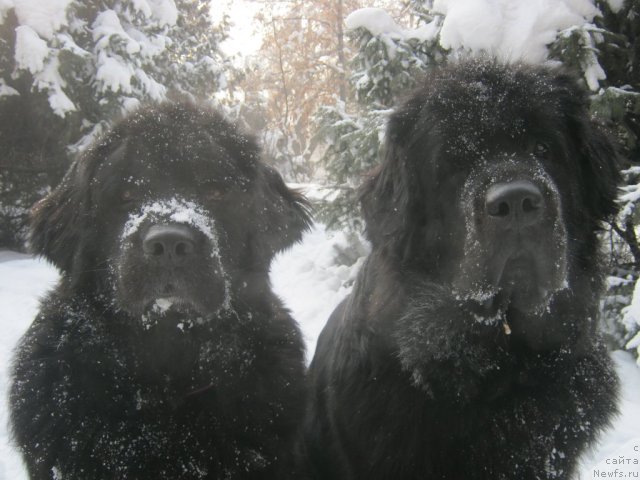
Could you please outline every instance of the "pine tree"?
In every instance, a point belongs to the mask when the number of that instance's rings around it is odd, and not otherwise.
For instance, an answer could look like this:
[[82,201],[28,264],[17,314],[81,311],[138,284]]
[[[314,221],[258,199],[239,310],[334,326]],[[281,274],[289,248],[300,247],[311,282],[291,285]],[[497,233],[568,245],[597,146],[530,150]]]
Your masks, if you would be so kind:
[[[560,32],[557,39],[550,47],[551,57],[560,60],[567,67],[579,73],[592,93],[591,102],[592,113],[618,140],[623,160],[622,172],[625,183],[620,199],[621,211],[607,233],[611,271],[608,294],[604,303],[604,328],[616,346],[623,347],[627,344],[640,350],[640,315],[637,319],[626,307],[633,302],[634,288],[640,273],[640,246],[636,232],[636,227],[640,221],[640,84],[640,7],[637,2],[630,0],[616,4],[603,0],[598,0],[596,4],[601,13],[590,23]],[[630,342],[635,336],[635,343]]]
[[24,222],[28,206],[59,179],[67,166],[69,157],[86,146],[108,126],[109,122],[142,103],[162,101],[170,94],[211,99],[217,91],[225,87],[225,73],[231,69],[227,58],[220,52],[219,45],[226,38],[229,25],[225,18],[218,26],[209,21],[207,0],[70,0],[42,6],[44,12],[50,11],[51,18],[34,15],[18,2],[14,8],[0,11],[0,114],[3,121],[0,125],[0,147],[9,154],[3,157],[0,178],[2,245],[16,247],[24,238]]
[[[627,185],[623,196],[621,213],[607,234],[612,270],[609,293],[605,303],[605,328],[614,346],[640,349],[640,286],[635,288],[638,298],[633,298],[637,308],[629,308],[640,269],[640,248],[636,233],[640,212],[636,206],[640,200],[640,74],[640,6],[634,1],[615,2],[596,0],[600,13],[590,22],[580,22],[580,18],[589,19],[585,13],[573,15],[579,23],[557,33],[557,39],[547,46],[549,59],[558,60],[581,76],[587,88],[592,91],[591,108],[593,115],[601,120],[621,142],[622,156],[627,162],[623,172]],[[320,208],[320,218],[333,228],[362,229],[362,222],[358,214],[356,186],[362,183],[362,174],[379,162],[387,111],[396,102],[398,93],[406,91],[421,71],[446,61],[453,52],[443,51],[438,36],[447,18],[433,14],[430,8],[432,2],[417,0],[409,3],[409,11],[416,20],[416,25],[430,35],[422,35],[422,41],[381,15],[373,22],[362,21],[362,26],[371,25],[369,29],[361,28],[352,33],[359,49],[353,61],[354,73],[351,84],[359,103],[356,109],[340,102],[320,110],[317,134],[328,146],[324,159],[329,178],[335,191]],[[473,54],[475,46],[459,45],[461,51]],[[358,14],[370,18],[371,12]],[[357,23],[357,16],[350,21]]]
[[379,163],[387,115],[400,96],[413,87],[417,78],[431,66],[446,62],[446,53],[437,43],[442,17],[432,12],[423,2],[413,2],[405,13],[405,19],[411,17],[415,23],[415,28],[407,29],[400,27],[385,11],[378,9],[362,9],[351,14],[346,21],[351,30],[350,35],[357,48],[357,52],[351,63],[352,73],[350,84],[357,100],[354,106],[339,100],[332,105],[322,107],[317,114],[317,138],[327,146],[323,159],[330,185],[334,192],[319,205],[319,217],[330,228],[360,232],[363,227],[357,199],[357,187],[362,181],[364,175]]

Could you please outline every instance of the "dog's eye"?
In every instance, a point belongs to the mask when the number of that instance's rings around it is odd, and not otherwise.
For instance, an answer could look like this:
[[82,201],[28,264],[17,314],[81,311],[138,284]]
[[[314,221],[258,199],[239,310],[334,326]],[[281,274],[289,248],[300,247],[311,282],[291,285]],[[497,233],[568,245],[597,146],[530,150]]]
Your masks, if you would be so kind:
[[120,195],[120,202],[123,204],[127,204],[133,202],[137,197],[136,193],[132,190],[127,189],[127,190],[122,191]]
[[547,144],[546,144],[542,142],[537,142],[534,147],[533,152],[536,157],[544,159],[548,159],[550,155],[550,150]]
[[206,195],[206,199],[210,201],[219,201],[223,199],[225,195],[225,191],[223,189],[219,188],[212,188],[207,191]]

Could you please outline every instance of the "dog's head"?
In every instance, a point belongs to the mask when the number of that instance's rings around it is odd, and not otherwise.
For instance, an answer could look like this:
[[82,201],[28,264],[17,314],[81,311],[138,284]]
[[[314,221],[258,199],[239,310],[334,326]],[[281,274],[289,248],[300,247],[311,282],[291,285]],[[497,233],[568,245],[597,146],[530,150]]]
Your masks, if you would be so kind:
[[386,156],[381,167],[363,187],[362,200],[368,235],[374,247],[400,259],[409,268],[418,268],[436,280],[450,283],[460,295],[480,300],[501,294],[522,311],[545,305],[551,293],[569,285],[574,275],[582,275],[598,253],[595,233],[603,221],[615,212],[615,186],[618,179],[614,149],[589,118],[586,94],[571,76],[554,69],[475,60],[433,71],[390,119],[387,132]]
[[53,262],[76,289],[93,291],[97,294],[114,293],[119,308],[137,314],[150,308],[187,307],[205,314],[228,306],[234,290],[252,275],[266,275],[273,255],[298,240],[309,224],[306,201],[297,193],[287,188],[279,174],[260,161],[258,147],[250,137],[242,134],[213,110],[182,103],[168,103],[135,112],[122,121],[73,163],[60,185],[33,207],[31,244],[33,249]]

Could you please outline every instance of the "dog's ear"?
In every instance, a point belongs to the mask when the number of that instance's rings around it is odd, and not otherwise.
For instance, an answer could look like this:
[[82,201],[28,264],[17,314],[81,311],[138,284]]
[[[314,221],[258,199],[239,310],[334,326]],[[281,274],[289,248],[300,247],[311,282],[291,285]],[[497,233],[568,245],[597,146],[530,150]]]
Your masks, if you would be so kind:
[[29,245],[32,252],[44,256],[63,272],[69,273],[72,268],[74,256],[79,249],[81,240],[82,218],[86,208],[88,192],[88,182],[81,181],[83,167],[79,158],[71,166],[58,186],[32,207],[30,214],[30,230]]
[[89,225],[91,213],[90,209],[91,181],[96,168],[103,159],[119,151],[123,144],[118,141],[118,136],[112,133],[96,145],[90,147],[75,159],[59,184],[49,194],[39,201],[31,208],[30,221],[29,247],[32,252],[43,256],[67,275],[74,274],[74,282],[82,267],[78,263],[82,259],[93,232]]
[[269,260],[278,252],[290,246],[301,239],[303,232],[309,229],[312,222],[309,203],[303,195],[297,191],[287,187],[279,173],[269,166],[258,162],[258,176],[257,181],[260,186],[260,193],[257,198],[258,234],[259,248],[263,251],[260,257]]
[[428,130],[428,126],[420,121],[422,105],[418,102],[408,102],[397,110],[390,118],[387,127],[382,164],[375,169],[360,189],[360,202],[366,225],[366,234],[374,247],[386,246],[394,250],[396,254],[403,255],[403,249],[409,248],[413,231],[421,222],[416,216],[416,207],[421,194],[419,180],[415,177],[419,171],[411,166],[417,134]]
[[585,186],[584,190],[586,194],[584,200],[593,218],[599,221],[611,220],[613,216],[618,212],[619,206],[616,200],[618,192],[617,188],[621,180],[620,170],[621,162],[616,148],[610,139],[596,124],[588,120],[583,120],[579,143],[581,148],[580,157],[582,164],[582,181]]
[[579,184],[584,185],[583,192],[583,201],[592,219],[599,223],[608,220],[618,212],[618,205],[616,201],[618,192],[617,188],[621,180],[620,170],[621,166],[621,161],[613,141],[595,121],[591,118],[589,110],[589,94],[583,87],[579,85],[575,77],[560,71],[555,80],[555,84],[557,95],[561,95],[563,108],[569,124],[569,131],[578,154],[579,168],[575,174],[579,176]]

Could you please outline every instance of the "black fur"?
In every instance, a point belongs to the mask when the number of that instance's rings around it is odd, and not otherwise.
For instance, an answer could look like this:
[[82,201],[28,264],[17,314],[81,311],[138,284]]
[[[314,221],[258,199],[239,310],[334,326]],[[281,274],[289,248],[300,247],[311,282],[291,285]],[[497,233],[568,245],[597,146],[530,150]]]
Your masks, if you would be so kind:
[[[306,200],[286,187],[280,175],[260,161],[257,145],[212,110],[181,103],[169,103],[136,111],[118,124],[74,163],[60,185],[33,208],[31,247],[56,265],[63,272],[60,283],[42,302],[39,314],[20,343],[15,357],[10,401],[13,432],[32,479],[270,479],[297,478],[293,470],[292,445],[304,407],[304,348],[298,327],[270,288],[268,270],[272,255],[297,241],[309,224]],[[168,235],[176,231],[184,237],[181,244],[153,244],[153,231]]]
[[[306,445],[315,479],[485,479],[500,480],[568,479],[573,473],[579,456],[607,424],[616,410],[617,376],[595,328],[602,282],[597,233],[603,221],[615,212],[615,188],[618,178],[613,147],[589,120],[586,95],[572,77],[554,69],[474,60],[433,71],[389,120],[384,162],[363,187],[361,199],[372,249],[350,296],[333,313],[321,335],[310,372],[312,390],[305,427]],[[504,212],[491,206],[497,190],[525,187],[520,211],[510,213],[509,200],[503,200]]]

